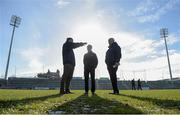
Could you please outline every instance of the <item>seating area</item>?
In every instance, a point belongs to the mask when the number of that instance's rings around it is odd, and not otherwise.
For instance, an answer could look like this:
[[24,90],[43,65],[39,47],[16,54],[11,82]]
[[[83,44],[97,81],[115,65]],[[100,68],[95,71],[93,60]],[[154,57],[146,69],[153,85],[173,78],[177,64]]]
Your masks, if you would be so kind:
[[[8,80],[8,86],[9,88],[20,89],[36,89],[40,88],[45,89],[59,89],[60,85],[60,82],[61,78],[54,79],[46,78],[25,78],[13,77],[9,77]],[[169,80],[150,81],[144,82],[146,81],[142,81],[142,87],[144,87],[147,89],[176,89],[180,88],[180,80],[179,79],[173,80],[173,82],[172,82]],[[103,90],[104,89],[108,90],[112,89],[111,82],[109,79],[110,78],[99,78],[101,79],[96,79],[96,88],[99,89]],[[83,90],[84,88],[84,79],[81,77],[74,77],[72,80],[71,85],[71,89],[76,90]],[[124,81],[118,80],[118,86],[120,90],[125,89],[131,89],[131,82],[130,80]],[[6,82],[4,79],[0,79],[0,86],[1,88],[5,86]]]

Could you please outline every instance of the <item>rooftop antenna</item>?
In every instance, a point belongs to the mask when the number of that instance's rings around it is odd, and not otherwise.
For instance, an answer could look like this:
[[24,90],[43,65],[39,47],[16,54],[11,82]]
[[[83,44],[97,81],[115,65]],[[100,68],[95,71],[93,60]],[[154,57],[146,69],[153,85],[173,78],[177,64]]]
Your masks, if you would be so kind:
[[[5,80],[9,80],[7,78],[8,72],[9,64],[11,53],[12,46],[13,42],[13,40],[15,29],[16,28],[20,25],[21,19],[21,18],[15,15],[12,15],[10,22],[10,25],[14,27],[13,28],[11,39],[9,51],[8,56],[6,68],[5,75]],[[6,83],[6,85],[7,85],[7,84]]]
[[168,64],[169,68],[170,79],[172,80],[172,75],[171,66],[170,62],[168,49],[167,42],[166,38],[168,37],[168,29],[167,28],[163,28],[159,30],[161,31],[160,32],[161,38],[164,38],[166,51]]

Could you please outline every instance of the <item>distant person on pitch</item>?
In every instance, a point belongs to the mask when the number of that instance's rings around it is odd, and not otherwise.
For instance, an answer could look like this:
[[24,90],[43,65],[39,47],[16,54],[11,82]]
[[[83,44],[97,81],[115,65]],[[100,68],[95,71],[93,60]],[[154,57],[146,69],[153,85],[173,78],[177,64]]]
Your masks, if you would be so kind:
[[106,53],[105,61],[107,65],[107,67],[110,77],[113,89],[113,93],[109,93],[112,94],[119,94],[119,91],[117,83],[117,77],[116,73],[118,69],[119,64],[120,66],[121,53],[121,49],[119,45],[118,46],[117,42],[115,42],[114,38],[110,38],[108,41],[109,45],[109,48]]
[[135,83],[135,81],[134,78],[131,82],[132,88],[132,90],[136,90]]
[[[88,43],[79,42],[81,43],[74,43],[72,38],[67,38],[66,42],[63,45],[62,53],[63,57],[64,72],[63,73],[61,81],[60,94],[63,94],[67,93],[65,94],[71,93],[69,88],[71,79],[72,79],[73,74],[75,65],[75,58],[73,50],[74,49],[84,45]],[[65,90],[64,87],[64,83],[65,85]]]
[[138,79],[138,85],[137,89],[140,90],[142,90],[141,83],[140,79]]
[[88,95],[89,87],[89,73],[91,76],[91,91],[94,96],[95,90],[95,70],[98,64],[98,60],[96,55],[92,50],[92,45],[88,45],[87,47],[87,51],[88,51],[84,56],[83,62],[84,64],[84,69],[85,85],[85,95]]

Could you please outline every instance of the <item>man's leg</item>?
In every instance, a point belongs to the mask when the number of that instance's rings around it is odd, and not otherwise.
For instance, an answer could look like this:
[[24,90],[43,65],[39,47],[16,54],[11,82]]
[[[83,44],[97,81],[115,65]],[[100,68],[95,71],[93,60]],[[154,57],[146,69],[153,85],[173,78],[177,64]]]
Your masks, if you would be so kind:
[[138,85],[138,90],[142,90],[141,85]]
[[110,76],[111,81],[114,93],[119,93],[119,91],[117,85],[117,78],[116,74],[117,68],[109,67],[108,68],[108,69]]
[[94,95],[95,89],[95,69],[92,69],[90,73],[91,75],[91,91]]
[[89,70],[88,69],[84,69],[84,73],[85,81],[85,93],[88,93],[89,87]]
[[109,73],[112,86],[114,92],[114,84],[113,75],[112,68],[110,67],[108,67],[108,71]]
[[113,71],[114,75],[113,73],[115,82],[114,85],[115,89],[115,93],[118,93],[119,95],[119,91],[117,81],[117,74],[116,73],[118,68],[113,68]]
[[68,72],[68,77],[66,81],[66,86],[65,91],[66,93],[70,93],[70,88],[69,90],[71,80],[72,80],[74,70],[74,66],[69,64],[68,63],[69,72],[68,70],[69,74]]
[[64,94],[64,84],[68,76],[68,69],[67,65],[64,65],[64,69],[61,81],[60,88],[60,94]]
[[136,89],[135,84],[134,83],[133,88],[135,91]]
[[133,83],[132,85],[132,91],[133,89]]

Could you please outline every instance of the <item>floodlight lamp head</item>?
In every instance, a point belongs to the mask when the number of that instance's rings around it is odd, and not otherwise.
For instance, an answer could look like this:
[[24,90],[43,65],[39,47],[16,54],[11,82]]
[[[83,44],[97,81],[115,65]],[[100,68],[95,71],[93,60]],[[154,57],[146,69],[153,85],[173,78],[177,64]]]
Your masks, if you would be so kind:
[[20,25],[21,19],[21,18],[15,15],[12,15],[10,22],[10,25],[17,27]]
[[164,28],[160,29],[160,34],[162,38],[167,37],[168,37],[168,29],[167,28]]

